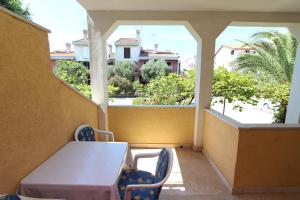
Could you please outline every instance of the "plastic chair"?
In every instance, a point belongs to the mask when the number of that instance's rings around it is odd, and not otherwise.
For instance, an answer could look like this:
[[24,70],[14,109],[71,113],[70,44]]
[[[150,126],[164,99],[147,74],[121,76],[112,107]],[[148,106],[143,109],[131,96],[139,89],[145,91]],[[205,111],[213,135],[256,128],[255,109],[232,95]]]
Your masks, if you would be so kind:
[[59,200],[57,199],[50,199],[46,198],[48,199],[42,198],[35,198],[27,197],[19,195],[13,194],[5,194],[7,195],[3,195],[1,196],[0,194],[0,200]]
[[83,124],[85,125],[80,125],[76,130],[74,136],[76,141],[96,141],[96,139],[95,134],[99,134],[104,135],[108,137],[108,141],[113,142],[114,142],[114,137],[113,132],[101,130],[96,129],[90,126],[91,125]]
[[[118,188],[121,200],[147,199],[152,200],[157,200],[159,197],[161,189],[163,185],[167,180],[171,172],[172,167],[173,163],[173,153],[171,149],[163,149],[159,152],[155,153],[148,153],[138,154],[134,157],[133,164],[133,169],[127,169],[122,171],[120,179],[118,184]],[[150,172],[139,170],[137,168],[138,159],[143,158],[148,158],[155,157],[159,156],[157,163],[155,175],[151,174]]]

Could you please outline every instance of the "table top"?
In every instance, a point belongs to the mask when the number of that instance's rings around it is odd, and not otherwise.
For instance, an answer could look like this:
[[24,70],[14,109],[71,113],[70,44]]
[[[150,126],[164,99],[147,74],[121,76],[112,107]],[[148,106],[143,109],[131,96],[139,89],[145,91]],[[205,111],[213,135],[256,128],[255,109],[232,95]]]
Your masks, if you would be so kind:
[[122,169],[123,164],[125,161],[126,154],[128,150],[128,143],[110,142],[70,142],[62,148],[22,180],[20,185],[49,185],[90,186],[111,186],[115,184]]

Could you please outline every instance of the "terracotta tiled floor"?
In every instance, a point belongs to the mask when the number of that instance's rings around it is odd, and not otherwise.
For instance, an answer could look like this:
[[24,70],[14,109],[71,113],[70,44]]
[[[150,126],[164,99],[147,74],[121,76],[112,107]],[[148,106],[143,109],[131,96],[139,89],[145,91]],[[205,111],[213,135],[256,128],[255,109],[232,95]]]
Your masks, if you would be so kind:
[[[199,200],[197,199],[204,200],[300,200],[300,193],[284,193],[262,194],[240,195],[232,195],[229,190],[220,179],[202,153],[194,152],[191,149],[185,148],[183,149],[174,149],[175,159],[171,175],[164,186],[160,196],[160,200]],[[138,164],[138,169],[146,170],[154,173],[157,159],[148,158],[146,159],[141,159]],[[133,155],[137,153],[159,151],[156,149],[132,149]]]

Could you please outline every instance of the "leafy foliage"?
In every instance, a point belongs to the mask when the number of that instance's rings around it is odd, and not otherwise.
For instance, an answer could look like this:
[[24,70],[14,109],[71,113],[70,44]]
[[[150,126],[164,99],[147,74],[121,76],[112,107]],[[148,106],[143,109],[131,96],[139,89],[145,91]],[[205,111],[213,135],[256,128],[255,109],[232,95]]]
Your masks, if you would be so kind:
[[257,53],[255,54],[244,54],[238,57],[235,62],[237,66],[237,70],[241,71],[252,72],[259,74],[258,75],[262,74],[269,77],[267,79],[273,80],[279,83],[291,82],[297,47],[297,42],[295,38],[289,33],[269,32],[260,32],[253,35],[250,42],[242,42],[245,44],[253,48]]
[[82,64],[78,62],[74,61],[59,61],[54,71],[54,74],[72,87],[80,92],[86,96],[90,98],[91,96],[91,89],[89,85],[88,84],[89,74],[89,70]]
[[163,76],[167,75],[170,71],[169,67],[168,66],[165,62],[164,60],[156,60],[158,61],[153,60],[149,60],[146,64],[142,65],[141,70],[141,74],[144,81],[148,82],[152,79],[155,79],[156,77]]
[[[275,109],[274,116],[274,123],[284,123],[287,106],[287,103],[289,95],[289,88],[292,78],[295,61],[297,46],[297,41],[290,33],[268,32],[260,32],[253,35],[250,42],[242,42],[245,44],[253,48],[258,53],[254,54],[247,54],[239,56],[234,63],[235,63],[237,70],[244,72],[250,72],[255,74],[260,83],[259,83],[264,90],[260,90],[262,97],[272,101]],[[280,90],[280,93],[276,92]]]
[[116,91],[115,89],[115,94],[120,94],[125,95],[123,94],[133,93],[133,84],[129,80],[124,77],[122,77],[117,75],[109,79],[109,85],[114,87],[118,89]]
[[289,98],[290,88],[290,83],[287,82],[283,84],[266,83],[262,84],[259,90],[262,98],[269,99],[272,103],[273,105],[274,115],[273,117],[274,123],[284,123],[286,115],[288,102]]
[[113,66],[109,67],[108,72],[108,77],[111,78],[115,76],[118,76],[123,77],[127,79],[132,82],[133,80],[134,82],[135,74],[135,64],[133,62],[127,61],[120,61],[122,62],[117,62],[115,66]]
[[[256,91],[256,82],[253,76],[246,74],[240,74],[236,71],[228,72],[224,67],[220,67],[214,71],[214,75],[212,83],[212,95],[215,97],[221,97],[221,100],[217,98],[220,103],[223,103],[223,115],[225,111],[225,106],[226,102],[233,103],[238,103],[240,102],[255,105],[258,103],[255,97]],[[243,107],[239,104],[234,104],[234,108],[242,111]],[[212,102],[215,103],[217,102]]]
[[26,19],[30,20],[31,19],[31,15],[28,6],[24,7],[22,4],[22,0],[0,0],[0,6],[2,6],[15,13]]
[[118,91],[120,89],[117,87],[115,87],[111,85],[108,85],[108,96],[110,97],[114,97]]
[[171,73],[167,76],[159,76],[154,79],[150,80],[148,84],[144,86],[141,84],[135,83],[134,85],[136,90],[140,96],[140,97],[132,103],[136,104],[140,104],[163,105],[186,105],[190,104],[193,99],[194,95],[195,79],[195,75],[194,77],[195,71],[189,73],[186,75],[178,75]]

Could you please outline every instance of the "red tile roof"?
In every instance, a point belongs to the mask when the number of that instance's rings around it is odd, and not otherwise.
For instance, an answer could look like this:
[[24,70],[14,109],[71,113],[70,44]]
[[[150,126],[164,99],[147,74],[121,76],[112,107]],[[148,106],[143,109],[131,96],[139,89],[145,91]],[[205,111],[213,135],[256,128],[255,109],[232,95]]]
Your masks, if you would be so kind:
[[140,42],[138,38],[121,38],[115,42],[115,45],[118,46],[127,46],[125,45],[132,46],[139,46],[140,44]]
[[53,60],[68,59],[75,59],[76,55],[75,56],[75,52],[71,51],[73,52],[59,51],[53,51],[55,52],[51,52],[50,55],[51,59]]

